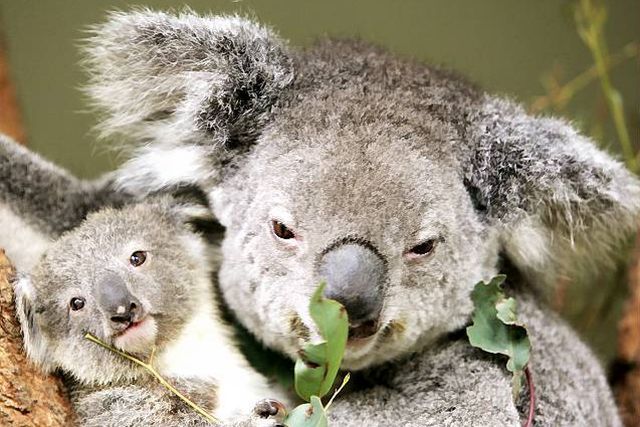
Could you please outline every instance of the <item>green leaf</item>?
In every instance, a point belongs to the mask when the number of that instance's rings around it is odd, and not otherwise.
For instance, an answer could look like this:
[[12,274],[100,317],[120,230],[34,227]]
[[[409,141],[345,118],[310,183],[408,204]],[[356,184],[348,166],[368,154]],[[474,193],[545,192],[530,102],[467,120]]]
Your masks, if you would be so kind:
[[294,370],[295,374],[295,388],[298,395],[308,402],[313,396],[324,397],[331,389],[341,363],[348,336],[348,321],[346,311],[342,305],[335,301],[324,298],[323,293],[325,283],[321,283],[313,295],[310,302],[310,314],[316,325],[318,331],[322,338],[321,342],[307,344],[299,353],[300,357],[296,362]]
[[476,285],[471,295],[475,308],[473,315],[473,324],[466,329],[469,340],[472,346],[477,347],[487,352],[508,356],[507,369],[513,374],[512,385],[515,399],[520,392],[524,375],[524,370],[529,360],[531,347],[526,328],[517,320],[516,301],[512,298],[506,298],[501,287],[507,276],[501,275],[495,277],[487,284],[480,282]]
[[328,427],[326,413],[320,400],[317,396],[312,396],[309,403],[297,406],[294,410],[289,413],[284,421],[285,426],[290,427]]

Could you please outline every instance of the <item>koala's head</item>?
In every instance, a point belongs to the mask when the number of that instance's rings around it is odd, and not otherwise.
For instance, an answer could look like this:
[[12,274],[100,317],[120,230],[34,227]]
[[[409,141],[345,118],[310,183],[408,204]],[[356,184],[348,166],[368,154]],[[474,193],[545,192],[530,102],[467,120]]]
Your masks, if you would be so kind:
[[185,223],[189,217],[185,206],[171,203],[167,200],[156,200],[118,209],[108,208],[92,214],[77,228],[61,236],[46,252],[30,274],[19,278],[15,285],[16,305],[23,332],[25,349],[30,357],[46,371],[60,369],[82,381],[93,383],[102,383],[137,376],[138,370],[119,356],[85,339],[85,334],[90,333],[118,349],[147,358],[154,347],[159,351],[175,338],[187,321],[193,317],[203,298],[211,298],[209,269],[205,244]]
[[226,227],[220,283],[226,301],[240,320],[264,342],[293,356],[304,340],[317,336],[308,313],[309,297],[321,280],[327,281],[326,295],[345,304],[350,320],[350,337],[343,367],[358,369],[399,357],[465,325],[473,309],[469,294],[475,283],[498,272],[502,254],[535,284],[546,285],[578,258],[596,262],[608,257],[615,242],[635,226],[640,196],[637,180],[562,121],[528,116],[519,106],[482,93],[446,72],[397,58],[364,43],[326,41],[302,52],[290,52],[282,41],[262,26],[236,17],[198,17],[188,12],[175,16],[143,10],[112,15],[89,42],[89,65],[94,74],[88,93],[106,114],[102,130],[147,140],[118,173],[122,188],[141,195],[183,184],[197,184],[206,191],[217,218]]

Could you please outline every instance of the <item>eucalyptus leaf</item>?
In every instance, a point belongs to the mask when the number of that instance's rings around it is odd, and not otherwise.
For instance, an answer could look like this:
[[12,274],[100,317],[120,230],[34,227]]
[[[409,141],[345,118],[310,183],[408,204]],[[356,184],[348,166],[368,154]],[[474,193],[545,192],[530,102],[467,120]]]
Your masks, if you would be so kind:
[[516,301],[512,298],[507,298],[501,288],[506,278],[503,274],[493,278],[489,283],[479,282],[475,287],[471,295],[475,308],[473,315],[473,324],[466,329],[469,340],[472,345],[490,353],[501,354],[508,357],[507,368],[513,374],[512,385],[515,399],[521,391],[524,370],[529,360],[531,347],[526,328],[517,320]]
[[283,423],[288,427],[327,427],[328,424],[325,410],[320,399],[316,396],[312,396],[309,403],[297,406],[294,410],[289,413]]
[[324,298],[323,293],[325,284],[321,283],[311,298],[309,310],[310,314],[316,325],[318,331],[322,338],[321,342],[306,344],[299,353],[300,357],[295,364],[295,388],[298,395],[308,402],[314,396],[321,398],[331,390],[341,363],[348,336],[348,321],[346,311],[342,305],[335,301]]

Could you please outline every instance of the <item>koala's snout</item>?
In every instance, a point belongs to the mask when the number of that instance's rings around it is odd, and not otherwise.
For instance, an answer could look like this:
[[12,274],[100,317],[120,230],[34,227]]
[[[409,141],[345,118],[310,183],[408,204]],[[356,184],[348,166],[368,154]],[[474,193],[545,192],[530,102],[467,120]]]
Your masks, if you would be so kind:
[[114,273],[109,273],[97,284],[97,301],[105,315],[115,327],[122,327],[139,320],[142,316],[142,305],[138,299],[129,291],[124,280],[118,275]]
[[377,322],[382,308],[384,288],[387,280],[387,269],[386,264],[380,255],[372,248],[364,244],[353,242],[338,245],[325,252],[320,261],[318,271],[319,275],[326,280],[325,296],[341,303],[347,310],[351,329],[350,336],[354,338],[361,338],[372,335],[377,329]]

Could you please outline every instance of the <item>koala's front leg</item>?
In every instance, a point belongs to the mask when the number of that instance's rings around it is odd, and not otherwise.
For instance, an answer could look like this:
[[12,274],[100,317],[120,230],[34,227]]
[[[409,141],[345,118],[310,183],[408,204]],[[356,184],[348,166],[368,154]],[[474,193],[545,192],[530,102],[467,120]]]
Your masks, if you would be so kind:
[[[284,404],[277,400],[273,399],[262,399],[254,405],[250,413],[230,420],[220,419],[220,425],[226,427],[285,427],[282,423],[286,412]],[[211,413],[214,414],[219,401],[225,401],[218,394],[220,391],[215,384],[196,378],[174,378],[170,380],[173,385],[192,400]],[[176,412],[186,411],[201,418],[193,421],[197,424],[187,424],[190,426],[211,425],[207,423],[201,424],[204,419],[182,401],[175,396],[171,396],[172,402],[174,407],[173,411]]]
[[394,365],[388,370],[380,370],[374,375],[384,377],[383,386],[377,377],[373,387],[338,396],[329,413],[330,425],[341,426],[387,426],[391,425],[414,426],[520,426],[519,414],[513,401],[510,378],[500,364],[481,354],[462,341],[450,342],[438,348],[413,356],[405,362]]

